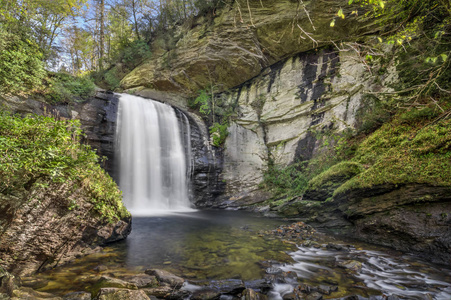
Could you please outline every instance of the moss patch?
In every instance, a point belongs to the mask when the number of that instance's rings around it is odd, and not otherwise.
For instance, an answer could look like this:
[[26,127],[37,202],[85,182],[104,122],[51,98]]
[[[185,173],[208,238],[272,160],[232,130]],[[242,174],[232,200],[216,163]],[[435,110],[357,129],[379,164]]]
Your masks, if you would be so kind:
[[337,188],[345,182],[363,171],[363,167],[359,163],[351,161],[345,161],[337,164],[310,180],[308,186],[307,190],[304,196],[306,199],[315,200],[325,200],[331,196],[336,188]]
[[364,165],[366,170],[348,181],[335,191],[334,195],[340,194],[352,189],[368,188],[379,185],[388,184],[406,184],[410,183],[425,184],[436,186],[451,186],[451,120],[449,116],[450,111],[441,114],[428,108],[421,109],[413,108],[405,112],[400,113],[389,123],[384,124],[380,129],[376,131],[360,144],[352,161]]

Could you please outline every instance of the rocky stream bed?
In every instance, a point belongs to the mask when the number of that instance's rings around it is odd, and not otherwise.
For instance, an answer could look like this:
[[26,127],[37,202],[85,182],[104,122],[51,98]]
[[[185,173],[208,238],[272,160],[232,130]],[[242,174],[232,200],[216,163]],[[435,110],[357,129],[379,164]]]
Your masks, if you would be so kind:
[[[46,299],[101,299],[105,300],[122,299],[308,299],[451,299],[451,270],[423,262],[416,258],[382,248],[342,240],[317,231],[312,227],[301,222],[289,224],[280,220],[261,226],[266,218],[236,219],[231,212],[225,212],[230,219],[212,234],[218,236],[214,242],[205,231],[198,230],[198,236],[182,239],[183,248],[186,252],[194,245],[202,251],[197,261],[195,252],[188,253],[190,257],[178,258],[172,253],[177,245],[167,249],[164,257],[160,260],[153,258],[153,263],[137,260],[130,252],[124,258],[124,253],[117,250],[136,239],[142,241],[139,231],[127,241],[105,248],[100,252],[77,259],[65,266],[28,277],[16,278],[5,272],[1,273],[1,299]],[[157,242],[153,239],[154,244],[146,244],[150,251],[158,252],[158,246],[165,246],[165,238]],[[213,213],[213,221],[202,220],[203,227],[216,227],[218,215]],[[188,228],[192,226],[188,219],[184,219],[183,224]],[[166,223],[163,216],[156,221]],[[238,269],[235,274],[229,267]],[[275,222],[285,223],[275,227]],[[204,238],[204,244],[199,240],[199,236]],[[173,238],[163,231],[168,239]],[[185,237],[193,234],[184,232]],[[239,261],[241,255],[246,261]],[[262,249],[265,244],[269,249]]]

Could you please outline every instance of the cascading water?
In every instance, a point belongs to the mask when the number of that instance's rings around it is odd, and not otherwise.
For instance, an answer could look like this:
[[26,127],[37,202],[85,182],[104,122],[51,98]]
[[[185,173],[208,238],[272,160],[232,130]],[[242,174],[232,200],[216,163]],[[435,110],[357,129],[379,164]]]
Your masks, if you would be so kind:
[[117,130],[117,155],[119,170],[119,185],[123,193],[124,202],[129,211],[135,216],[151,215],[156,213],[172,211],[185,211],[190,210],[190,202],[188,196],[187,171],[190,167],[184,151],[190,151],[189,138],[185,138],[187,145],[183,146],[181,129],[185,129],[185,134],[189,136],[189,127],[186,116],[183,115],[183,121],[182,125],[187,128],[180,128],[174,108],[169,105],[135,96],[122,94],[119,99]]

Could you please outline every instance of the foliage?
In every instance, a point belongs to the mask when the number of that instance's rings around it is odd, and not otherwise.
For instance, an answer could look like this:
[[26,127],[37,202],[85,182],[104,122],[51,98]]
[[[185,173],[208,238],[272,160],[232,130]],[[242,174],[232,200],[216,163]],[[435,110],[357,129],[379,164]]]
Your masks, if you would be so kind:
[[[80,144],[81,131],[79,121],[57,121],[52,118],[40,116],[20,118],[19,116],[12,116],[8,112],[0,111],[0,150],[3,154],[0,158],[0,193],[8,194],[18,189],[29,189],[33,186],[44,186],[51,182],[58,183],[68,183],[75,184],[74,188],[83,188],[88,195],[93,206],[93,211],[106,220],[113,221],[129,215],[121,201],[121,193],[114,182],[101,168],[98,163],[99,157],[86,145]],[[74,208],[73,204],[68,203],[68,209]]]
[[45,96],[48,101],[52,103],[71,102],[75,99],[84,100],[94,95],[95,86],[92,80],[89,76],[81,76],[75,77],[71,75],[63,73],[54,73],[48,80],[48,87],[45,92]]
[[302,195],[305,191],[307,187],[309,178],[307,177],[302,163],[296,163],[285,167],[271,163],[270,163],[264,175],[262,186],[263,187],[272,192],[275,197],[288,197],[298,196]]
[[5,93],[17,93],[29,91],[41,87],[42,81],[46,74],[43,63],[41,60],[42,54],[36,44],[27,39],[23,39],[19,36],[14,35],[7,32],[0,27],[0,92]]
[[50,1],[46,0],[0,0],[0,25],[10,33],[16,35],[22,39],[31,41],[37,45],[43,55],[43,60],[48,61],[59,49],[55,48],[55,42],[62,29],[64,22],[71,17],[75,17],[86,2],[88,0],[54,0]]
[[201,90],[195,100],[190,103],[190,108],[197,108],[201,114],[207,118],[208,123],[213,124],[208,128],[210,129],[211,143],[214,146],[219,147],[223,146],[228,135],[229,119],[232,113],[233,108],[228,106],[222,99],[220,96],[212,95],[207,92],[207,90]]
[[204,115],[209,115],[211,112],[210,97],[207,93],[206,90],[201,90],[199,96],[195,98],[194,105],[200,105],[199,108],[199,112]]
[[212,142],[212,145],[219,147],[223,146],[227,137],[228,133],[228,128],[229,124],[228,123],[222,124],[220,124],[216,122],[210,128],[210,134]]
[[365,188],[385,184],[405,184],[410,183],[451,186],[451,134],[450,103],[441,105],[449,110],[443,112],[438,106],[434,107],[430,106],[420,109],[414,107],[397,115],[392,122],[385,124],[360,144],[352,161],[364,165],[366,170],[346,183],[336,190],[335,194],[342,193],[350,189]]
[[97,84],[105,88],[113,90],[120,87],[120,82],[122,78],[145,60],[151,57],[151,53],[149,45],[145,42],[141,40],[137,40],[124,45],[119,49],[117,51],[112,59],[115,63],[111,68],[104,70],[100,70],[92,75]]
[[344,161],[334,165],[325,171],[314,177],[308,182],[308,188],[312,190],[316,190],[322,187],[331,183],[338,182],[343,182],[355,176],[363,171],[363,167],[359,163],[351,161]]

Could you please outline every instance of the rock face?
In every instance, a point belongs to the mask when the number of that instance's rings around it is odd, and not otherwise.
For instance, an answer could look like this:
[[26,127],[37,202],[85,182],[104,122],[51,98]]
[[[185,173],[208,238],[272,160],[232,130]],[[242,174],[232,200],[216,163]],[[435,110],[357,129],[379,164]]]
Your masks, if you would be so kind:
[[418,254],[431,261],[448,265],[451,261],[451,215],[447,212],[451,211],[451,187],[437,187],[417,184],[401,185],[387,184],[363,190],[353,190],[335,197],[331,200],[326,202],[310,201],[297,201],[278,208],[279,213],[284,215],[297,216],[307,221],[312,225],[355,237],[370,243],[383,245],[403,251]]
[[15,97],[0,97],[0,103],[13,113],[17,113],[23,115],[29,114],[46,115],[52,116],[58,119],[79,119],[86,136],[86,142],[96,150],[98,154],[107,158],[103,165],[104,169],[115,179],[114,151],[115,135],[117,114],[118,102],[118,97],[112,94],[101,92],[97,92],[96,96],[85,102],[72,104],[73,105],[65,104],[51,105],[46,103],[29,98],[30,99]]
[[[92,214],[89,209],[94,205],[87,200],[90,196],[82,189],[73,190],[71,182],[63,183],[53,183],[47,188],[34,186],[28,190],[24,188],[8,195],[0,194],[0,213],[2,217],[0,221],[0,258],[3,266],[13,274],[26,275],[62,264],[79,256],[93,252],[97,246],[123,239],[128,235],[131,229],[131,222],[129,218],[110,223],[106,220]],[[71,203],[78,203],[73,209],[68,209]]]
[[[330,39],[337,40],[347,37],[356,36],[370,32],[376,28],[361,18],[350,14],[356,7],[348,5],[348,1],[322,0],[297,2],[288,0],[275,1],[269,0],[240,0],[229,2],[213,13],[214,17],[204,16],[194,20],[189,28],[179,28],[176,37],[178,41],[174,49],[160,54],[155,48],[153,58],[135,69],[122,80],[121,84],[124,89],[135,89],[158,97],[155,91],[169,92],[176,95],[196,92],[212,83],[224,90],[234,87],[258,75],[262,70],[286,57],[330,43]],[[335,27],[331,27],[330,23],[340,8],[344,8],[345,20],[338,18]]]
[[[203,121],[197,115],[176,107],[177,116],[181,125],[183,122],[181,114],[184,114],[188,119],[189,124],[191,149],[185,149],[187,157],[191,162],[191,168],[189,176],[190,180],[190,189],[191,202],[197,207],[201,207],[212,206],[216,197],[224,193],[225,184],[221,181],[223,160],[221,149],[211,146],[208,137],[207,129]],[[188,145],[187,140],[184,145]]]
[[388,89],[384,86],[394,78],[387,75],[382,76],[378,81],[370,76],[358,55],[348,52],[338,52],[332,49],[326,49],[316,52],[299,54],[267,69],[260,75],[227,94],[227,101],[238,106],[237,114],[230,127],[224,154],[224,177],[227,183],[226,193],[241,205],[265,200],[258,186],[268,165],[269,158],[277,165],[285,166],[297,161],[307,161],[319,154],[324,148],[324,142],[348,128],[355,128],[359,123],[358,112],[364,105],[364,94],[369,91]]

